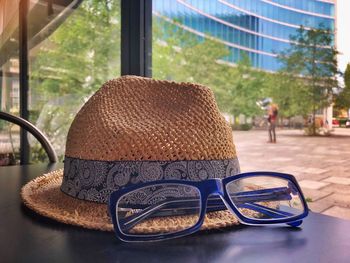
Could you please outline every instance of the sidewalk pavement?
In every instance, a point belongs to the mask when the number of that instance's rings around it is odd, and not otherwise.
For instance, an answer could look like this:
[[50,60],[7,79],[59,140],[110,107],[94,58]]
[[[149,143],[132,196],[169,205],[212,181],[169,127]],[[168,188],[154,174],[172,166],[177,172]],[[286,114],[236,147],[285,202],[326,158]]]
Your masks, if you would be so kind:
[[268,135],[267,131],[256,130],[248,131],[234,131],[234,140],[242,172],[265,170],[270,171],[286,172],[294,175],[298,181],[308,202],[309,207],[313,212],[317,212],[328,215],[350,220],[350,129],[342,128],[336,128],[331,137],[326,137],[322,136],[316,137],[311,137],[303,135],[303,131],[299,130],[277,130],[277,144],[267,143]]

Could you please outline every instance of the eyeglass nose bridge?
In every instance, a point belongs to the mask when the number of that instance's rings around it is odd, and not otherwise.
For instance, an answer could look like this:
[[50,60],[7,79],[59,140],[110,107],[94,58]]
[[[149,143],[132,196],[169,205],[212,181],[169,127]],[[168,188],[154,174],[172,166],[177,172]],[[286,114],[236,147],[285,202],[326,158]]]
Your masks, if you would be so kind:
[[224,191],[223,187],[222,180],[218,178],[213,178],[215,179],[208,179],[205,183],[205,191],[208,196],[212,195],[213,194],[218,194],[222,196],[224,195]]

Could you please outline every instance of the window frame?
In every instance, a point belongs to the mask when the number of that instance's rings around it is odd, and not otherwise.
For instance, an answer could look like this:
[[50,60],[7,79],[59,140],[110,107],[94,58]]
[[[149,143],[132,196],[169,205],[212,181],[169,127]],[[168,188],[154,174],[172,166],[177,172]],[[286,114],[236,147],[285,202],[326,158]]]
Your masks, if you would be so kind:
[[[121,48],[121,75],[134,75],[148,77],[152,77],[152,0],[121,0],[121,46],[116,48]],[[28,22],[29,0],[21,0],[19,3],[19,80],[20,102],[20,116],[26,120],[29,120],[28,98],[29,88],[29,76],[28,63],[29,59],[28,40]],[[26,131],[21,128],[20,137],[20,165],[29,164],[30,148]],[[48,5],[51,2],[47,1]]]

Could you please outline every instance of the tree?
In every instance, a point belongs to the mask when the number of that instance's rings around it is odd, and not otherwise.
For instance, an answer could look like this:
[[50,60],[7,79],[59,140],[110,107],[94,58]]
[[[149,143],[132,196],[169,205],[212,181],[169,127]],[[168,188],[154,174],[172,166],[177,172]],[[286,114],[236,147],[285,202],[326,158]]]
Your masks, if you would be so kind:
[[78,8],[50,37],[33,50],[34,56],[31,56],[31,88],[33,93],[41,95],[43,104],[52,97],[63,96],[69,94],[78,94],[81,96],[87,96],[98,89],[106,80],[120,75],[120,2],[107,0],[98,1],[92,0],[85,0]]
[[[85,0],[48,39],[30,51],[30,89],[32,101],[31,106],[31,121],[35,122],[37,127],[44,131],[51,141],[61,160],[64,156],[66,136],[70,125],[74,118],[75,114],[92,93],[96,91],[104,82],[120,75],[120,2],[107,0]],[[43,162],[44,158],[41,149],[38,145],[32,145],[32,159]]]
[[257,70],[252,68],[248,55],[242,51],[241,60],[237,62],[237,67],[230,70],[230,74],[231,84],[228,90],[229,97],[231,101],[228,107],[228,112],[236,116],[242,114],[246,116],[251,117],[255,116],[261,113],[261,108],[258,106],[257,101],[262,98],[262,89],[266,74],[262,71]]
[[[106,81],[120,75],[120,22],[119,1],[102,0],[104,1],[85,0],[79,7],[40,47],[36,47],[31,58],[31,74],[30,85],[32,98],[37,99],[32,110],[31,115],[37,126],[42,129],[51,140],[58,154],[63,158],[66,135],[73,119],[83,102]],[[242,54],[241,62],[235,67],[225,62],[225,58],[230,55],[230,50],[222,43],[209,36],[205,37],[200,37],[185,30],[179,21],[171,21],[155,17],[153,23],[152,73],[154,78],[200,83],[209,87],[214,91],[219,107],[222,112],[238,115],[242,113],[249,117],[260,112],[256,102],[261,96],[262,73],[252,70],[247,56]],[[42,160],[39,147],[35,154],[38,160]],[[38,115],[33,118],[35,112]]]
[[349,114],[350,102],[350,63],[348,63],[346,69],[344,73],[344,87],[340,93],[337,97],[335,101],[335,104],[336,108],[343,110],[346,110],[348,115],[348,118],[350,118]]
[[303,79],[296,77],[293,75],[283,71],[278,72],[266,74],[266,80],[264,83],[264,93],[268,97],[272,98],[275,104],[280,105],[279,112],[279,116],[289,118],[295,116],[302,116],[306,117],[306,114],[311,111],[311,108],[307,96],[307,88],[304,84]]
[[209,38],[205,38],[199,37],[183,29],[180,22],[176,21],[170,22],[160,18],[155,20],[153,29],[152,74],[154,78],[173,80],[184,82],[195,82],[215,88],[218,82],[222,84],[221,78],[227,78],[220,73],[228,67],[227,65],[218,63],[217,62],[224,57],[229,55],[229,51],[225,45]]
[[[298,84],[293,91],[294,95],[297,101],[285,106],[303,109],[304,115],[312,111],[311,135],[316,135],[316,123],[315,118],[317,110],[329,106],[332,102],[333,91],[338,85],[336,75],[339,73],[337,69],[337,57],[338,52],[333,45],[333,36],[331,30],[327,29],[320,25],[319,28],[307,30],[302,26],[298,29],[296,36],[290,36],[291,44],[290,48],[279,55],[279,58],[283,65],[281,74],[295,80]],[[299,101],[300,108],[294,105]]]
[[170,21],[159,18],[154,22],[153,41],[153,77],[163,79],[200,83],[213,89],[219,107],[222,112],[233,114],[235,116],[242,114],[249,116],[253,116],[257,114],[261,111],[256,102],[261,96],[261,90],[264,73],[256,70],[253,70],[248,56],[244,53],[241,54],[241,59],[236,66],[230,65],[223,59],[231,53],[226,46],[210,37],[204,38],[198,37],[182,28],[179,21]]

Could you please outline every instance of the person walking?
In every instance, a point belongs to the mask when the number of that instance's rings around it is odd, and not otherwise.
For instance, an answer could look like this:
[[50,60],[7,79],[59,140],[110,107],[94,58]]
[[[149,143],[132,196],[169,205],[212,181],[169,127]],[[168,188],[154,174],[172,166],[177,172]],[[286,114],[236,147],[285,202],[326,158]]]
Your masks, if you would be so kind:
[[272,143],[276,143],[276,133],[275,128],[276,130],[276,125],[278,113],[278,108],[276,104],[272,104],[269,108],[268,121],[269,142]]

